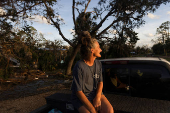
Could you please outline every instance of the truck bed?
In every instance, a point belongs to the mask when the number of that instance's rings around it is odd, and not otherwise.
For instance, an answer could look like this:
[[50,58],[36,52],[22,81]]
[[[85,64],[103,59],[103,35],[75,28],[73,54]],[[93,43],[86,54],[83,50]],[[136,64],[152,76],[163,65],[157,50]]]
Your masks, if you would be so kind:
[[[105,95],[108,99],[112,105],[115,111],[115,113],[170,113],[170,101],[164,100],[160,100],[144,98],[134,97],[120,95],[105,93]],[[77,112],[72,105],[70,99],[71,95],[71,91],[69,90],[62,90],[50,96],[46,97],[47,106],[48,105],[49,105],[53,108],[57,108],[63,112],[64,113],[75,113]]]

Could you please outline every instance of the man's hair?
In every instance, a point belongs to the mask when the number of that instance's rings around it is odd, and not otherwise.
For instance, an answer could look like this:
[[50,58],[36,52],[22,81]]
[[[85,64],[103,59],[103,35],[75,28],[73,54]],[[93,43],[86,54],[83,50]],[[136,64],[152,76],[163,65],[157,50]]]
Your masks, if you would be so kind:
[[81,45],[80,52],[82,59],[87,60],[90,58],[91,53],[91,49],[94,48],[95,48],[95,47],[94,43],[97,42],[97,39],[89,37],[82,37],[82,38],[81,42],[82,41]]

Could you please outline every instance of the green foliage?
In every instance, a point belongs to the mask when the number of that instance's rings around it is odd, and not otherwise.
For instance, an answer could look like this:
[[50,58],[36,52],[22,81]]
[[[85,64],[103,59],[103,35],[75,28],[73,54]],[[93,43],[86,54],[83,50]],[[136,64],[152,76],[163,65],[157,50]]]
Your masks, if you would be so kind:
[[141,47],[138,46],[132,50],[137,53],[136,54],[136,55],[141,56],[146,56],[148,54],[152,53],[151,49],[146,45],[144,45]]
[[10,76],[12,71],[10,67],[8,65],[7,59],[1,56],[0,59],[0,78],[4,79],[8,79]]
[[168,38],[165,42],[165,48],[167,51],[167,53],[170,53],[170,39]]
[[158,43],[154,44],[152,48],[155,54],[163,54],[164,52],[164,55],[168,55],[166,54],[170,53],[170,32],[169,34],[170,26],[170,21],[165,21],[167,22],[163,22],[159,27],[159,28],[156,29],[156,34],[159,34],[160,35],[157,40],[156,42]]
[[4,70],[2,69],[0,69],[0,79],[4,79]]
[[[33,62],[38,64],[38,68],[36,68],[44,71],[53,71],[57,69],[58,69],[58,64],[59,66],[61,60],[65,54],[61,54],[62,50],[60,50],[62,42],[60,41],[49,42],[43,39],[42,33],[40,37],[39,38],[39,34],[37,34],[37,30],[31,26],[25,26],[27,27],[15,34],[14,38],[10,39],[2,46],[1,51],[2,56],[0,62],[0,77],[4,79],[6,79],[10,77],[11,74],[12,76],[13,71],[11,70],[8,59],[5,57],[3,56],[9,56],[19,60],[21,69],[33,69],[35,68]],[[50,48],[51,50],[40,49],[38,48],[42,46],[43,46],[48,49]],[[8,48],[4,48],[7,47],[8,44]],[[36,46],[39,45],[41,46]],[[9,51],[8,53],[6,52]]]
[[153,52],[154,53],[158,55],[160,55],[164,53],[164,45],[161,43],[157,43],[159,44],[154,44],[152,48]]
[[42,51],[41,49],[40,53],[41,51],[41,55],[39,55],[38,62],[39,60],[38,67],[39,69],[44,71],[48,71],[46,70],[51,71],[57,68],[56,64],[57,64],[56,60],[54,56],[55,56],[52,52],[46,51]]
[[[39,55],[39,50],[38,48],[42,46],[46,46],[46,43],[41,43],[46,41],[43,36],[42,34],[38,34],[37,30],[31,26],[27,25],[27,18],[37,14],[39,15],[43,15],[45,11],[52,16],[54,12],[53,13],[54,9],[48,10],[45,9],[47,8],[41,8],[46,4],[52,6],[56,4],[58,0],[31,0],[23,1],[21,2],[17,0],[13,0],[12,2],[0,1],[2,12],[7,11],[2,14],[1,12],[0,19],[0,44],[1,48],[0,55],[2,55],[1,65],[0,70],[1,70],[0,75],[0,76],[4,78],[8,78],[12,72],[9,68],[9,64],[8,59],[4,56],[16,58],[20,63],[21,68],[33,69],[33,62],[39,62],[38,60],[40,59],[40,63],[41,65],[42,63],[43,70],[53,70],[57,69],[57,64],[59,61],[60,54],[60,51],[51,52],[49,56],[49,54],[45,54],[45,50],[42,52],[45,56],[43,60],[41,60],[42,59]],[[54,45],[55,49],[55,50],[62,46],[58,44]],[[16,27],[20,26],[22,27],[18,29],[15,29],[15,25],[18,26]],[[47,63],[43,61],[48,61]],[[56,57],[56,55],[59,56],[59,57]]]
[[[87,10],[90,0],[81,0],[73,1],[73,10],[77,10],[78,14],[76,18],[73,11],[74,29],[76,34],[74,39],[71,41],[67,39],[61,31],[60,27],[63,23],[63,20],[59,18],[59,10],[55,10],[56,7],[54,7],[58,0],[33,0],[21,1],[13,0],[13,2],[9,2],[1,1],[1,7],[5,10],[7,10],[6,14],[0,16],[6,18],[0,19],[1,25],[5,25],[0,27],[1,29],[0,33],[1,37],[0,38],[3,43],[3,39],[9,39],[16,36],[15,32],[12,32],[13,24],[9,23],[9,19],[17,23],[18,19],[24,20],[24,25],[22,30],[19,35],[20,39],[18,44],[22,44],[23,49],[14,45],[7,46],[5,42],[2,49],[5,54],[15,54],[14,56],[21,61],[21,64],[26,65],[30,68],[32,64],[31,62],[36,61],[40,62],[39,68],[43,70],[51,70],[56,68],[55,64],[60,62],[63,56],[60,51],[56,51],[53,47],[54,52],[49,53],[43,51],[40,56],[39,53],[38,46],[35,46],[36,43],[39,43],[35,40],[36,36],[36,30],[31,27],[32,26],[27,26],[26,18],[30,17],[35,14],[43,16],[49,21],[51,21],[54,26],[58,29],[59,33],[63,39],[69,43],[73,48],[73,52],[78,48],[74,48],[81,43],[81,39],[83,31],[89,31],[90,35],[99,39],[106,37],[105,33],[110,29],[116,31],[115,37],[112,37],[112,39],[117,38],[117,40],[113,40],[109,45],[108,54],[109,57],[113,57],[128,56],[129,52],[135,45],[138,39],[137,34],[133,30],[134,28],[139,27],[145,23],[143,17],[149,12],[153,12],[163,3],[169,2],[169,0],[107,0],[99,0],[98,4],[95,5],[97,6],[92,8],[95,9],[87,13]],[[106,22],[108,26],[102,30],[99,30],[105,22]],[[44,44],[47,48],[52,47],[52,45],[46,45]],[[76,55],[71,53],[70,58],[75,59],[71,55]],[[75,57],[79,59],[79,54]],[[15,47],[19,49],[12,50]],[[42,45],[41,43],[36,45]],[[108,51],[103,51],[106,53]],[[109,22],[107,23],[107,19]]]
[[128,57],[130,53],[130,47],[128,45],[124,44],[122,44],[118,41],[111,41],[109,47],[107,54],[108,58],[112,58],[123,57]]
[[[74,48],[70,47],[67,52],[67,56],[65,57],[65,61],[63,65],[62,65],[64,69],[66,69],[70,60],[73,50],[73,49]],[[75,63],[81,59],[81,56],[79,52],[78,52],[74,60],[73,65],[75,65]]]
[[89,32],[97,25],[96,21],[95,23],[91,13],[86,13],[82,12],[81,15],[80,13],[76,20],[77,29],[79,32],[82,31],[89,31]]
[[166,40],[170,38],[170,32],[169,34],[170,26],[170,21],[165,21],[167,22],[162,23],[159,27],[158,29],[157,27],[156,34],[160,34],[162,36],[158,37],[158,40],[162,40],[160,41],[164,44]]

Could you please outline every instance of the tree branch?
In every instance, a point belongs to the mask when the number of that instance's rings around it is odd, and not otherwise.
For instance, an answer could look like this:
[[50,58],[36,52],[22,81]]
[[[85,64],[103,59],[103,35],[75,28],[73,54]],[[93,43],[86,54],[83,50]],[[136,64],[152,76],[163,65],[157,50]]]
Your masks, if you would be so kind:
[[107,27],[95,37],[97,37],[97,38],[101,36],[99,35],[101,35],[105,32],[115,23],[119,21],[119,19],[114,20],[108,27]]
[[86,7],[85,8],[84,13],[85,13],[87,9],[89,4],[91,1],[92,0],[89,0]]
[[92,30],[90,34],[94,34],[102,25],[108,17],[112,14],[113,14],[112,9],[111,9],[109,13],[102,19],[104,20],[100,20],[102,21]]
[[[56,22],[54,22],[53,18],[49,15],[47,15],[50,19],[54,25],[58,30],[61,37],[68,43],[73,47],[75,46],[67,39],[65,37],[61,31],[59,24]],[[44,3],[47,9],[47,13],[49,10],[49,8],[45,2]]]
[[[25,8],[22,10],[17,12],[16,15],[20,14],[22,12],[26,12],[26,10],[31,10],[32,7],[33,9],[33,7],[38,5],[44,2],[39,2],[41,3],[37,3],[32,6],[31,6],[28,8],[27,9]],[[4,17],[11,16],[11,14],[3,14],[5,15],[0,15],[0,17]]]
[[75,9],[74,11],[75,5],[75,0],[73,0],[72,12],[73,14],[73,20],[75,28],[75,33],[77,30],[77,26],[75,18]]

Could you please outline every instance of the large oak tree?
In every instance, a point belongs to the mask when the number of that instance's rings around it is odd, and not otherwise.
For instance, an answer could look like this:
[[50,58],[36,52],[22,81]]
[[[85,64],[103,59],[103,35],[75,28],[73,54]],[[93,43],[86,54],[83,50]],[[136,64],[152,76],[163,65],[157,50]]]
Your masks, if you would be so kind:
[[[59,33],[63,39],[71,45],[74,49],[72,56],[68,65],[67,72],[68,76],[71,72],[71,68],[75,57],[81,45],[81,37],[84,36],[89,36],[94,37],[98,39],[104,38],[106,37],[102,34],[106,33],[109,29],[117,31],[116,32],[115,36],[124,40],[125,38],[129,38],[129,40],[133,43],[137,42],[138,38],[136,37],[136,33],[132,30],[136,27],[139,27],[145,23],[143,19],[144,16],[149,12],[153,12],[157,9],[158,9],[161,4],[169,2],[169,0],[98,0],[98,4],[93,4],[94,6],[93,10],[89,12],[87,12],[88,7],[91,2],[91,0],[72,0],[72,11],[74,27],[75,33],[76,33],[74,42],[72,42],[67,38],[69,37],[65,37],[60,26],[61,26],[61,20],[57,18],[58,19],[54,19],[54,12],[53,8],[46,3],[45,4],[45,5],[47,9],[47,18],[51,20],[52,24],[58,29]],[[109,21],[109,24],[104,29],[100,29],[102,26],[106,21]],[[77,6],[82,6],[81,9]]]
[[[83,36],[94,37],[98,39],[106,38],[105,33],[109,30],[113,30],[115,31],[114,35],[116,36],[110,38],[119,38],[125,42],[128,40],[129,43],[135,44],[138,40],[137,35],[134,31],[134,28],[139,27],[144,24],[146,23],[143,19],[143,17],[149,12],[153,12],[157,9],[158,9],[161,4],[165,4],[170,1],[170,0],[98,0],[98,4],[92,4],[94,5],[93,9],[89,9],[92,11],[87,11],[88,7],[92,0],[72,0],[72,17],[74,25],[73,27],[75,31],[74,40],[70,40],[69,41],[70,37],[65,37],[65,36],[62,31],[61,26],[63,24],[63,20],[60,18],[60,11],[55,9],[56,7],[57,0],[38,0],[34,3],[33,0],[29,0],[29,2],[23,1],[24,3],[25,7],[21,10],[13,10],[14,14],[18,13],[21,11],[27,10],[35,8],[34,12],[36,12],[37,8],[41,8],[38,11],[39,14],[42,15],[48,19],[50,24],[57,28],[58,31],[61,36],[68,44],[74,48],[72,55],[69,62],[66,74],[68,75],[71,74],[71,68],[75,57],[81,45],[81,39]],[[107,22],[107,26],[104,28],[101,27]],[[41,5],[41,7],[38,6],[38,7],[34,7],[34,5]],[[26,4],[31,2],[30,6],[25,5]],[[14,0],[8,0],[11,1],[16,1]]]

